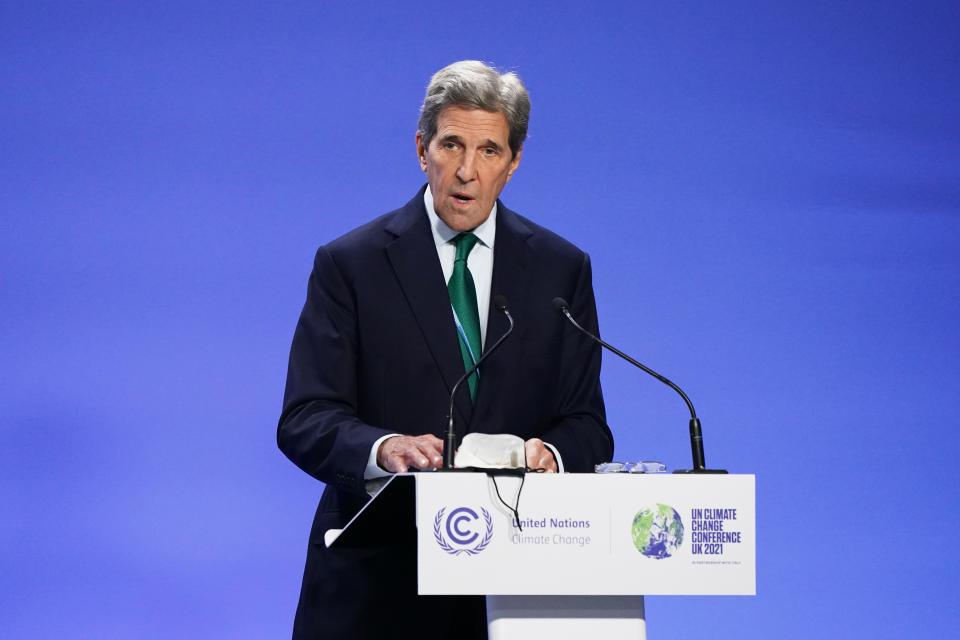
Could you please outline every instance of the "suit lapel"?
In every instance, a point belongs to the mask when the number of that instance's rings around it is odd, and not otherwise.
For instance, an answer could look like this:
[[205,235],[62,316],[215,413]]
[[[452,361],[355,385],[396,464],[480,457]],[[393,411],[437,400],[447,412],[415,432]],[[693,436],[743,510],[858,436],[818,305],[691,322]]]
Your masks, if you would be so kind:
[[[395,238],[386,245],[386,253],[402,290],[449,392],[464,371],[455,325],[447,291],[427,215],[423,203],[423,189],[417,196],[402,208],[386,228]],[[472,404],[464,382],[458,390],[456,402],[458,433],[463,434],[472,414]]]
[[[504,314],[495,308],[494,299],[496,295],[504,295],[512,312],[528,297],[529,274],[528,269],[529,250],[527,246],[527,238],[533,233],[519,218],[516,214],[505,207],[498,200],[498,208],[494,249],[494,260],[491,287],[491,296],[484,349],[485,353],[507,331],[509,324]],[[477,405],[495,400],[490,396],[493,385],[484,383],[481,365],[481,379],[478,389]],[[513,335],[508,341],[518,339]],[[510,346],[505,343],[502,348],[506,349]]]

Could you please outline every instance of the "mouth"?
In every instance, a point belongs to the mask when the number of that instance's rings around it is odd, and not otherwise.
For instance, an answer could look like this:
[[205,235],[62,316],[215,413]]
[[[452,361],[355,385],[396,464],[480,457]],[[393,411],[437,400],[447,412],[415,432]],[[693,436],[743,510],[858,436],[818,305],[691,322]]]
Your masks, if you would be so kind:
[[451,195],[454,201],[459,204],[464,205],[469,204],[476,199],[471,196],[464,193],[459,192]]

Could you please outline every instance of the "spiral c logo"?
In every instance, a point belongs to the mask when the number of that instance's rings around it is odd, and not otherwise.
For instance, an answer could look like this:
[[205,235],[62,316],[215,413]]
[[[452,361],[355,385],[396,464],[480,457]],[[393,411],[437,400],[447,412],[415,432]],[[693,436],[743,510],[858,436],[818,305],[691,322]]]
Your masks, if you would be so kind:
[[475,555],[484,549],[490,543],[493,533],[493,525],[491,516],[486,509],[481,508],[482,517],[473,509],[461,506],[453,509],[445,516],[447,507],[441,508],[436,515],[433,528],[434,536],[439,546],[448,553],[454,555],[466,554]]
[[475,511],[467,507],[460,507],[450,512],[446,520],[446,532],[449,537],[455,544],[462,545],[467,545],[473,543],[479,535],[475,532],[471,532],[468,528],[465,532],[461,528],[466,521],[475,521],[479,519]]

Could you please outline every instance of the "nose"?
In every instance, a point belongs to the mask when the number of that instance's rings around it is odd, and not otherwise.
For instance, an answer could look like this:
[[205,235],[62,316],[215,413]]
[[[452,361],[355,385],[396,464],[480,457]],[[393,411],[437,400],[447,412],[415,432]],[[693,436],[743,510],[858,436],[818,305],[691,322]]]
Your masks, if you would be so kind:
[[476,177],[476,166],[473,154],[465,153],[462,158],[456,174],[458,180],[462,183],[467,183],[473,181]]

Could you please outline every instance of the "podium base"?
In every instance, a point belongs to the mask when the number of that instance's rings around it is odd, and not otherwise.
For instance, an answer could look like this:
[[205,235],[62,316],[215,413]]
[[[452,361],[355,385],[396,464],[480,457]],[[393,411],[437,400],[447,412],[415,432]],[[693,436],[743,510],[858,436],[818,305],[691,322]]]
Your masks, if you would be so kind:
[[533,638],[549,638],[553,640],[580,640],[591,637],[602,637],[637,640],[646,640],[644,605],[643,596],[538,596],[516,595],[487,595],[486,600],[489,640],[529,640]]

